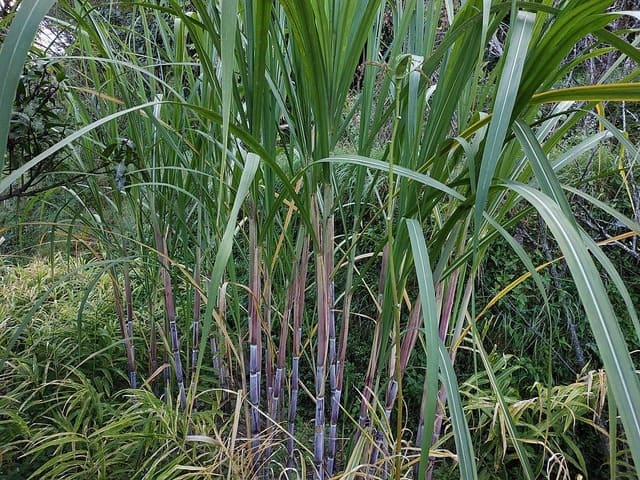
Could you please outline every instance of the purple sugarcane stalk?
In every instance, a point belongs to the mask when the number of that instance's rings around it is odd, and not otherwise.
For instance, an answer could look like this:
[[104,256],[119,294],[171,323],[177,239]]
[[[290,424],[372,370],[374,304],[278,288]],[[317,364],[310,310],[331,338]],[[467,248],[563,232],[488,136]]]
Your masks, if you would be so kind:
[[[148,376],[151,378],[155,373],[158,367],[157,348],[157,337],[156,324],[151,314],[151,329],[149,343],[149,369]],[[159,395],[159,390],[158,383],[154,378],[153,383],[153,390],[156,395]]]
[[202,297],[200,287],[200,247],[196,248],[196,253],[194,273],[194,299],[193,310],[192,333],[191,371],[191,379],[192,387],[196,387],[193,384],[196,380],[197,365],[199,353],[200,331],[201,312],[202,304]]
[[[265,269],[263,274],[265,278],[262,296],[264,300],[264,312],[265,330],[267,334],[265,362],[266,403],[267,405],[267,421],[273,432],[275,432],[276,417],[273,414],[273,406],[274,362],[275,353],[273,343],[270,338],[272,328],[271,323],[271,284],[270,277]],[[268,463],[271,458],[273,442],[267,440],[264,452],[264,459],[266,460],[263,464],[262,477],[266,479],[269,477],[269,472]]]
[[[271,306],[272,308],[271,298],[272,294],[271,281],[266,271],[263,274],[265,278],[262,296],[264,300],[263,317],[264,317],[265,331],[268,332],[266,346],[265,344],[266,352],[264,365],[265,367],[265,377],[266,391],[267,411],[270,419],[273,423],[276,419],[271,414],[273,408],[272,404],[274,377],[274,362],[275,354],[273,342],[269,341],[272,328]],[[269,445],[266,457],[268,458],[271,450]]]
[[[219,349],[218,340],[212,331],[210,335],[210,348],[212,355],[212,363],[214,375],[218,377],[219,384],[223,391],[223,400],[227,400],[229,395],[228,390],[230,387],[231,382],[229,378],[229,371],[227,368]],[[226,314],[226,284],[222,284],[218,298],[218,311],[221,318],[224,318]]]
[[334,231],[332,209],[333,194],[330,183],[324,186],[322,220],[320,220],[319,209],[315,203],[313,211],[315,219],[316,236],[319,240],[319,250],[316,254],[316,284],[318,296],[317,310],[318,314],[317,347],[315,385],[315,418],[314,449],[315,477],[319,480],[324,480],[325,476],[324,459],[325,417],[325,385],[328,361],[329,339],[333,313],[331,277],[333,270],[333,235]]
[[[330,477],[333,473],[335,464],[337,437],[337,427],[344,374],[344,365],[346,354],[346,347],[348,335],[349,315],[350,303],[352,294],[348,293],[345,299],[342,318],[343,318],[339,348],[337,358],[332,363],[330,375],[331,397],[331,407],[329,431],[329,437],[327,457],[327,473]],[[335,347],[335,322],[334,320],[333,331],[333,343],[330,339],[330,358]],[[335,302],[334,285],[332,281],[332,302]]]
[[291,313],[296,291],[297,277],[296,271],[299,264],[297,263],[294,269],[292,280],[289,286],[287,297],[285,303],[284,312],[281,324],[279,339],[278,352],[270,406],[269,415],[276,423],[279,419],[279,407],[282,381],[284,373],[286,357],[286,351],[288,339],[289,323],[291,319]]
[[133,310],[132,287],[128,270],[128,266],[125,266],[124,279],[126,311],[127,325],[127,335],[125,339],[125,343],[127,351],[129,378],[131,388],[137,388],[137,375],[135,359],[135,347],[133,341],[133,327],[134,315]]
[[[121,301],[122,293],[119,286],[114,272],[110,273],[114,297],[115,308],[118,319],[127,359],[127,366],[130,388],[137,388],[135,362],[135,354],[133,348],[132,336],[130,332],[129,313],[129,306],[127,303],[127,315]],[[127,295],[126,291],[127,281],[127,276],[125,271],[125,302]]]
[[289,468],[293,468],[294,462],[294,440],[297,411],[297,404],[299,392],[299,367],[301,352],[302,322],[304,311],[305,294],[309,259],[309,237],[302,232],[303,237],[304,235],[302,254],[300,258],[300,266],[296,282],[295,297],[293,304],[292,366],[291,371],[291,396],[289,404],[287,449],[288,453],[288,460],[287,464]]
[[172,282],[169,271],[169,267],[168,252],[165,238],[156,229],[156,241],[158,245],[158,250],[160,254],[161,268],[161,274],[164,290],[165,307],[169,330],[169,334],[175,367],[175,374],[179,392],[179,405],[181,410],[186,409],[186,396],[182,363],[180,352],[180,344],[177,330],[176,315]]
[[262,341],[259,302],[260,292],[260,252],[257,240],[257,223],[254,206],[251,206],[249,221],[249,245],[250,251],[248,308],[249,320],[249,350],[250,356],[249,363],[250,385],[249,390],[251,439],[254,465],[259,464],[260,436],[261,429],[260,416],[261,358]]
[[304,233],[300,232],[296,249],[296,261],[293,267],[282,319],[279,338],[278,352],[270,408],[271,406],[270,415],[276,422],[280,420],[280,399],[282,391],[282,383],[285,373],[285,368],[289,330],[291,323],[293,314],[294,306],[297,300],[300,282],[304,283],[304,279],[300,278],[300,273],[307,262],[308,252],[305,248],[305,241],[303,238]]

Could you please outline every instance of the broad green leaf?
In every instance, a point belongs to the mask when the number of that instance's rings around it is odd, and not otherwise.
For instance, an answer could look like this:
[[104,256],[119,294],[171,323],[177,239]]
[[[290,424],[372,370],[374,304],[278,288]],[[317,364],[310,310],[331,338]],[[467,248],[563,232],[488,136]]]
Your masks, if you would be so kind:
[[[4,171],[5,155],[10,126],[10,121],[15,94],[27,55],[44,17],[53,5],[56,0],[23,0],[0,49],[0,64],[2,68],[0,75],[0,172]],[[0,187],[0,195],[5,189]]]
[[566,152],[561,155],[553,161],[553,170],[557,172],[563,169],[568,164],[574,161],[583,154],[591,150],[604,140],[612,137],[612,134],[608,131],[603,131],[590,136]]
[[[422,174],[411,169],[396,165],[393,165],[393,174],[419,182],[442,192],[464,202],[466,198],[456,191],[440,182],[424,174]],[[318,162],[339,163],[346,163],[356,165],[360,165],[369,168],[387,172],[391,169],[390,163],[379,160],[355,155],[349,155],[347,156],[336,156],[319,160]]]
[[510,183],[506,186],[516,192],[536,208],[551,231],[565,257],[590,324],[611,386],[611,390],[618,406],[633,458],[636,464],[640,464],[640,383],[619,324],[603,283],[581,235],[567,218],[558,205],[547,196],[531,187],[514,183]]
[[545,103],[553,103],[565,101],[625,101],[636,102],[640,101],[640,83],[612,83],[601,85],[593,85],[565,88],[550,90],[533,95],[530,102],[534,104]]
[[483,211],[487,202],[488,194],[501,153],[506,135],[509,127],[527,51],[531,36],[535,15],[531,13],[520,11],[517,15],[508,43],[506,58],[496,94],[493,112],[487,135],[479,173],[477,193],[475,203],[475,225],[476,239],[479,234]]
[[616,17],[620,15],[625,15],[633,17],[637,19],[638,20],[640,20],[640,11],[635,10],[624,10],[620,11],[617,11],[611,12],[608,14]]
[[422,414],[424,425],[423,443],[420,457],[419,478],[424,478],[427,467],[437,404],[438,378],[439,363],[434,360],[439,349],[438,341],[439,337],[439,316],[436,305],[435,289],[426,245],[420,223],[414,219],[407,219],[406,221],[411,243],[422,308],[424,324],[424,334],[426,343],[427,363],[425,383],[425,391],[426,400]]
[[610,215],[620,222],[620,224],[626,227],[640,236],[640,225],[635,221],[614,208],[608,204],[577,188],[566,185],[562,187],[573,194],[583,198],[592,204]]
[[472,440],[468,423],[464,413],[464,408],[459,392],[459,388],[453,363],[450,354],[447,350],[441,339],[437,337],[440,362],[440,371],[441,379],[445,387],[450,413],[450,419],[452,426],[458,459],[461,480],[478,479],[478,473],[476,465]]
[[[427,400],[423,414],[424,424],[423,444],[420,459],[419,478],[423,478],[426,471],[436,409],[438,386],[438,369],[441,373],[448,399],[460,470],[460,479],[476,479],[477,475],[474,452],[468,425],[464,415],[455,373],[449,354],[441,340],[438,331],[439,317],[436,306],[435,289],[429,259],[428,252],[420,223],[414,219],[407,219],[406,222],[410,237],[424,320],[424,330],[428,360],[425,384]],[[435,351],[438,352],[439,362],[435,361]]]
[[228,140],[231,109],[231,101],[233,97],[232,86],[233,88],[233,77],[235,65],[235,43],[237,20],[238,0],[222,0],[221,32],[220,45],[221,43],[222,79],[221,84],[223,132],[222,142],[223,146],[222,151],[226,153],[226,148]]
[[627,309],[627,312],[635,329],[637,341],[640,341],[640,324],[633,300],[616,266],[595,242],[595,241],[584,232],[582,232],[583,239],[587,247],[591,253],[603,267],[606,273],[615,286],[623,300]]
[[573,217],[569,203],[565,196],[558,179],[547,157],[534,134],[528,126],[520,120],[516,120],[513,125],[513,130],[531,165],[535,176],[542,191],[551,197],[560,206],[567,216],[573,222]]

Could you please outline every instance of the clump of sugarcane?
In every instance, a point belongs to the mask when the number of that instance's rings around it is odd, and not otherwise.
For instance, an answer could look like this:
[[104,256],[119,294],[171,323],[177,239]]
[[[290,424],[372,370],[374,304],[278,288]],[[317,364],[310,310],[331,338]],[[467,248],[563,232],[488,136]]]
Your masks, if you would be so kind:
[[[300,288],[304,289],[305,278],[300,277],[303,272],[306,278],[306,265],[308,261],[308,239],[301,229],[297,239],[295,254],[296,261],[293,266],[291,274],[291,280],[288,286],[280,329],[277,357],[268,410],[270,420],[276,423],[280,421],[282,408],[281,407],[282,385],[284,379],[287,354],[287,347],[289,339],[289,329],[296,322],[293,322],[294,313],[302,312],[299,308],[294,307],[299,300],[298,296]],[[269,449],[267,455],[271,454]]]
[[[166,239],[162,234],[157,226],[154,226],[157,247],[160,259],[161,267],[161,275],[163,286],[166,318],[168,325],[170,341],[174,363],[176,381],[179,395],[178,399],[180,408],[184,410],[186,407],[186,395],[182,363],[180,352],[180,346],[177,329],[175,304],[171,278],[169,271],[170,264],[167,250]],[[165,385],[167,380],[165,376]]]

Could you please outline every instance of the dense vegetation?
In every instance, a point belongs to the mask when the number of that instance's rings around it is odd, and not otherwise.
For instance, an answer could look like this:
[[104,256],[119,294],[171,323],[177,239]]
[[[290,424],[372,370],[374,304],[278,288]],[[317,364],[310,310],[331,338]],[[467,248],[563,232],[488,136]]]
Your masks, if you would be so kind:
[[0,110],[0,477],[9,479],[346,478],[637,478],[640,471],[639,278],[640,190],[636,184],[640,57],[633,1],[598,0],[482,1],[292,0],[101,2],[1,2]]

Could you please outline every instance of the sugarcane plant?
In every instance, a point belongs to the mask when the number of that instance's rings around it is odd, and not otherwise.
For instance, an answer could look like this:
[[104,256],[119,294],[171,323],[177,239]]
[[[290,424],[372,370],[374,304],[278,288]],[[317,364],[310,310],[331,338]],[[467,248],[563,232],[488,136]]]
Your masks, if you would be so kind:
[[[456,465],[461,478],[478,478],[482,443],[472,438],[473,419],[460,392],[456,359],[463,345],[487,379],[503,426],[504,444],[514,455],[525,479],[542,476],[550,450],[536,451],[520,430],[498,381],[478,323],[487,310],[475,294],[483,259],[498,239],[506,241],[545,301],[547,290],[530,256],[512,234],[519,221],[535,210],[552,234],[575,283],[607,375],[609,404],[616,406],[622,429],[611,427],[610,458],[616,459],[617,434],[640,472],[640,381],[601,274],[609,276],[640,341],[640,325],[630,293],[611,261],[578,220],[567,197],[581,193],[560,180],[560,173],[584,153],[611,139],[623,147],[623,169],[632,170],[639,153],[631,137],[603,114],[602,102],[639,102],[637,41],[607,27],[627,13],[613,10],[613,0],[578,0],[530,2],[419,0],[285,0],[157,1],[100,5],[72,0],[60,1],[49,22],[72,38],[63,53],[50,58],[67,70],[67,101],[79,125],[75,132],[10,173],[4,162],[10,103],[23,63],[41,21],[54,2],[23,0],[0,51],[2,104],[0,114],[0,196],[24,173],[60,150],[69,151],[70,175],[91,170],[97,158],[110,161],[114,171],[66,189],[69,201],[59,209],[69,236],[78,228],[91,231],[99,246],[92,251],[96,261],[108,261],[131,389],[150,388],[189,424],[189,439],[204,446],[218,444],[196,420],[200,412],[218,408],[236,416],[234,434],[249,440],[250,476],[297,478],[308,469],[315,478],[433,478],[443,466]],[[566,86],[567,73],[587,60],[613,52],[628,65],[622,75],[615,64],[590,86]],[[369,325],[371,341],[360,384],[347,375],[349,348],[360,341],[362,325]],[[413,365],[424,371],[421,404],[407,407],[404,372]],[[640,234],[640,224],[608,204],[582,193],[583,199],[615,218],[632,236]],[[580,125],[596,125],[573,150],[558,156],[557,148]],[[196,462],[191,471],[211,472]],[[491,56],[497,43],[504,54]],[[594,46],[579,49],[587,37]]]

